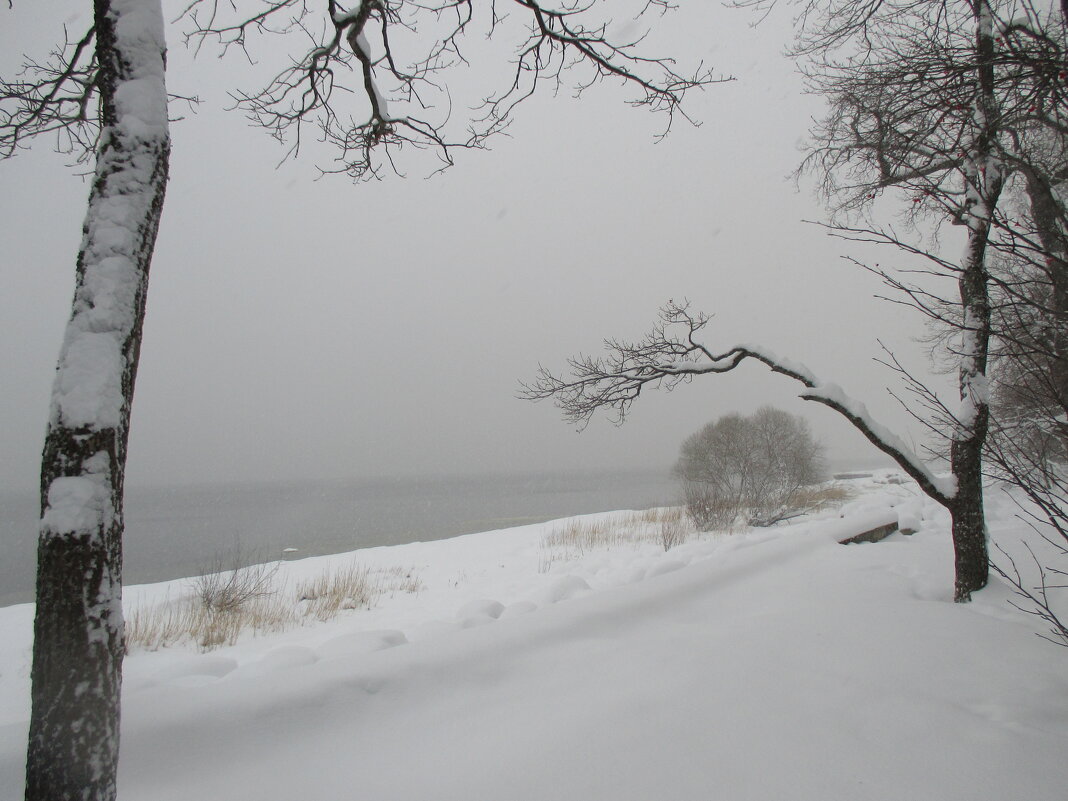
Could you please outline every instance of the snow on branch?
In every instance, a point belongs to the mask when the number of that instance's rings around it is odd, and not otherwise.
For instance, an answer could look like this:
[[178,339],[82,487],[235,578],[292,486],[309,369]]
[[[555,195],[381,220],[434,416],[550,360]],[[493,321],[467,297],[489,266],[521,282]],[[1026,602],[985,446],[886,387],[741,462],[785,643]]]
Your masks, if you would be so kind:
[[580,355],[568,361],[569,375],[558,376],[542,366],[533,382],[521,384],[520,398],[535,401],[551,398],[563,412],[565,419],[584,427],[598,410],[613,412],[616,423],[622,423],[631,407],[646,387],[672,389],[696,376],[730,372],[749,358],[762,363],[772,371],[801,383],[804,388],[799,394],[802,399],[820,403],[836,411],[844,417],[881,451],[891,457],[933,499],[946,506],[952,503],[956,490],[953,480],[936,476],[901,439],[873,419],[864,405],[851,398],[836,385],[822,382],[803,365],[786,360],[759,346],[740,344],[720,352],[713,351],[698,339],[710,319],[705,313],[690,311],[688,304],[671,301],[660,310],[658,321],[641,341],[605,340],[605,356]]

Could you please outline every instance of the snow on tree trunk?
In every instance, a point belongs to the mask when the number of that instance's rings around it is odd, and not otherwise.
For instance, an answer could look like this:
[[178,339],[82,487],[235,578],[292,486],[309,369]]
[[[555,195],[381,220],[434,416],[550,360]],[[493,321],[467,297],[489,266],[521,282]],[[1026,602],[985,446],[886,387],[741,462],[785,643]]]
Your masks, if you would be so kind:
[[169,152],[164,64],[164,27],[160,0],[94,0],[101,124],[95,171],[77,264],[75,296],[57,367],[42,465],[36,613],[32,670],[32,705],[26,776],[26,801],[97,800],[114,799],[119,737],[119,702],[124,644],[121,593],[123,486],[131,405],[141,339],[149,269],[163,203]]
[[1004,168],[995,154],[997,107],[994,80],[994,36],[992,12],[988,0],[979,0],[975,3],[976,95],[974,114],[974,139],[964,162],[965,200],[961,217],[968,230],[968,238],[958,281],[963,318],[959,376],[961,406],[951,448],[951,468],[958,485],[951,507],[956,570],[955,598],[958,602],[970,600],[971,593],[986,586],[989,571],[982,489],[982,454],[989,423],[989,388],[986,374],[991,326],[991,311],[986,254],[991,231],[993,214],[1004,184]]

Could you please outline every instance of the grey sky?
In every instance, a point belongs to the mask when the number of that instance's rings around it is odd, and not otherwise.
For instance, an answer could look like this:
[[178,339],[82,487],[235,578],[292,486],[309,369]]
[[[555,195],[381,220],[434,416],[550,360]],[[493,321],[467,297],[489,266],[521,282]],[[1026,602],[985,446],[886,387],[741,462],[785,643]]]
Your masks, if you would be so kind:
[[[683,297],[716,316],[708,335],[723,344],[753,340],[808,366],[863,399],[879,419],[918,434],[884,389],[890,376],[873,362],[881,338],[914,367],[925,367],[923,352],[909,337],[923,332],[919,316],[872,298],[879,281],[838,258],[847,249],[801,219],[822,219],[821,204],[786,178],[800,158],[797,144],[819,103],[799,93],[800,81],[782,55],[785,18],[753,30],[749,14],[708,5],[689,9],[669,41],[682,61],[702,60],[740,80],[693,95],[689,111],[704,124],[695,129],[680,121],[665,142],[653,144],[663,119],[623,105],[629,95],[617,85],[601,85],[579,100],[543,94],[520,108],[515,125],[487,151],[461,154],[454,169],[426,181],[423,169],[356,186],[341,177],[314,180],[329,154],[311,147],[302,159],[274,168],[283,152],[237,114],[221,114],[232,70],[208,55],[194,65],[171,31],[170,89],[204,99],[199,113],[173,125],[172,176],[154,263],[131,439],[129,482],[152,483],[596,467],[669,466],[683,437],[717,415],[769,403],[806,415],[836,457],[876,454],[832,413],[794,399],[792,385],[755,367],[643,399],[622,429],[598,418],[581,436],[561,421],[556,408],[514,400],[518,380],[531,377],[540,362],[557,368],[573,352],[598,350],[602,336],[638,337],[647,329],[664,300]],[[44,143],[0,167],[0,342],[1,482],[12,489],[35,486],[53,367],[67,314],[87,188]],[[63,12],[48,20],[45,8],[88,10],[89,4],[39,0],[0,10],[0,65],[8,75],[15,55],[54,40]]]

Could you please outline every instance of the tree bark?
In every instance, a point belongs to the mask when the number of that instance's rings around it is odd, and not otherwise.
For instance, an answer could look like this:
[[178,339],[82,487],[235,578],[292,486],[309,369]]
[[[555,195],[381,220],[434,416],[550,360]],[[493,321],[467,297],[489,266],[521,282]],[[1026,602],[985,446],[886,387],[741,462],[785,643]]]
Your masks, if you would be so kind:
[[115,798],[119,735],[119,709],[124,628],[121,604],[123,488],[131,407],[141,339],[150,264],[163,204],[169,157],[161,0],[94,0],[101,128],[95,171],[77,264],[73,305],[58,363],[42,463],[36,611],[32,668],[31,714],[26,773],[25,801],[108,801]]
[[957,483],[956,493],[950,506],[955,557],[955,601],[968,602],[973,592],[987,586],[989,567],[982,489],[982,455],[989,425],[989,389],[986,375],[991,331],[991,308],[986,260],[993,215],[1004,184],[1003,166],[994,153],[998,112],[994,81],[995,48],[992,11],[988,0],[974,2],[976,70],[975,133],[964,167],[966,199],[961,219],[968,228],[968,238],[958,282],[962,313],[962,338],[959,375],[961,418],[951,446],[951,469]]

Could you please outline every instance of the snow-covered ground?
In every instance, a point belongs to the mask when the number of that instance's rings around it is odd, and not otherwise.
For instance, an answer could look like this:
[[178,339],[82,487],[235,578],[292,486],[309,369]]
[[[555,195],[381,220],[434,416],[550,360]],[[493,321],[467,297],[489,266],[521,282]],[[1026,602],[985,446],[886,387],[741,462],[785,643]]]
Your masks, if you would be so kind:
[[[1035,637],[1036,621],[1009,606],[1010,591],[996,580],[968,606],[951,603],[952,562],[946,513],[886,474],[850,483],[861,493],[843,507],[772,529],[702,536],[666,553],[654,543],[613,545],[568,557],[542,545],[561,522],[285,563],[274,578],[288,585],[355,560],[369,568],[396,569],[419,580],[418,592],[397,590],[367,608],[201,653],[194,643],[129,654],[125,672],[120,800],[157,801],[174,799],[504,801],[600,800],[850,801],[1061,800],[1068,785],[1068,651]],[[0,610],[0,799],[21,799],[32,607],[24,604]],[[839,546],[833,536],[892,507],[920,529],[914,536],[893,535],[879,544]],[[988,499],[993,537],[1009,541],[1024,530],[1011,503],[995,490]],[[188,582],[126,588],[127,612],[188,592]],[[611,514],[587,517],[586,523],[621,519]]]

